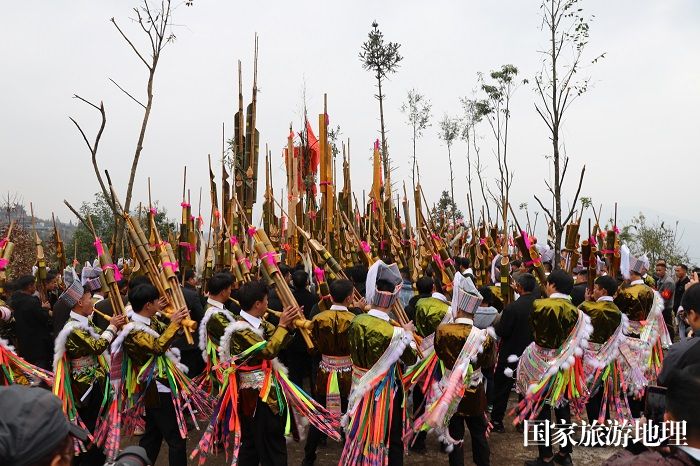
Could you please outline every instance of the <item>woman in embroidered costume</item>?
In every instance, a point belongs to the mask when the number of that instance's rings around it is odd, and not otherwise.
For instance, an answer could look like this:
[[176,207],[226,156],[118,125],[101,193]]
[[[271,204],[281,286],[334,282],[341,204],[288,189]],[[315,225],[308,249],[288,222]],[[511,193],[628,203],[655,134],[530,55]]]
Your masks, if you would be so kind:
[[414,424],[415,432],[435,429],[443,444],[447,444],[450,465],[464,465],[463,440],[465,423],[470,431],[473,460],[477,466],[486,466],[490,464],[490,451],[486,435],[488,424],[485,414],[486,402],[483,379],[480,369],[493,363],[495,352],[495,343],[486,330],[481,330],[473,326],[473,315],[483,299],[470,279],[457,273],[453,283],[453,298],[451,312],[454,318],[454,323],[442,323],[435,332],[435,353],[448,371],[438,384],[435,398],[429,399],[426,411]]
[[[129,290],[129,300],[133,308],[132,322],[126,325],[112,345],[112,354],[121,352],[122,362],[121,407],[124,411],[126,433],[130,434],[133,429],[135,418],[145,409],[145,432],[139,443],[155,464],[163,439],[169,444],[169,465],[185,465],[187,461],[186,447],[187,425],[184,419],[189,416],[196,425],[195,410],[204,417],[211,413],[210,399],[185,374],[186,367],[180,365],[178,357],[168,349],[180,328],[179,324],[188,314],[187,309],[182,309],[172,314],[168,326],[156,318],[156,314],[161,308],[158,292],[151,284],[143,284]],[[109,435],[118,435],[119,421],[115,421],[116,431]]]
[[396,264],[387,265],[379,259],[369,268],[366,283],[366,299],[371,308],[369,312],[353,318],[349,331],[349,336],[353,370],[353,380],[346,414],[343,419],[346,440],[339,465],[403,465],[403,430],[405,421],[404,390],[401,378],[400,362],[413,365],[416,361],[416,346],[413,336],[414,327],[411,322],[402,327],[392,325],[388,312],[401,289],[402,279]]
[[[106,412],[102,409],[111,401],[113,394],[108,380],[109,366],[107,351],[118,330],[126,323],[126,317],[119,315],[112,317],[106,330],[100,334],[89,318],[93,311],[93,303],[90,289],[84,289],[76,276],[59,298],[71,310],[69,319],[56,338],[53,365],[55,376],[52,392],[62,401],[64,411],[71,422],[75,423],[93,433],[102,421],[101,416]],[[78,464],[102,465],[105,461],[105,456],[100,449],[102,442],[96,441],[96,445],[79,455]]]
[[584,372],[587,377],[589,396],[586,406],[589,422],[597,421],[602,424],[607,418],[632,421],[627,398],[627,386],[622,369],[619,347],[625,336],[624,332],[627,327],[627,318],[612,301],[617,289],[617,281],[609,276],[600,276],[595,281],[592,295],[586,288],[586,300],[578,307],[590,317],[593,329],[588,346],[584,353]]
[[[314,346],[321,355],[321,361],[318,368],[316,383],[317,390],[316,399],[339,419],[342,413],[346,411],[352,376],[352,361],[350,355],[350,344],[348,334],[350,324],[356,315],[347,307],[352,305],[353,291],[353,283],[345,279],[337,279],[330,283],[329,288],[333,302],[329,310],[321,312],[313,317],[310,331]],[[303,466],[312,466],[316,459],[316,450],[321,438],[321,433],[315,426],[310,426],[306,444]]]
[[202,375],[195,379],[198,385],[214,396],[218,393],[223,379],[221,367],[219,363],[218,351],[221,339],[227,326],[235,320],[233,313],[226,309],[225,305],[231,294],[233,279],[231,275],[226,273],[217,273],[208,280],[207,287],[209,294],[204,316],[199,326],[199,347],[206,365]]
[[199,457],[199,464],[204,464],[207,455],[216,451],[218,444],[223,443],[227,456],[232,456],[232,464],[239,464],[243,466],[263,464],[287,464],[287,454],[284,436],[290,433],[293,421],[292,410],[304,416],[322,432],[336,440],[340,439],[338,420],[288,379],[285,368],[276,360],[277,353],[290,341],[291,336],[289,332],[299,314],[299,309],[292,307],[285,308],[280,318],[280,324],[276,327],[263,319],[268,305],[268,288],[263,282],[253,281],[243,285],[238,293],[242,310],[236,321],[228,325],[221,339],[219,356],[223,370],[223,382],[211,423],[191,457]]
[[[515,416],[514,425],[526,419],[546,420],[552,416],[550,407],[554,409],[556,420],[571,423],[571,407],[577,408],[582,404],[577,401],[587,396],[586,377],[583,370],[583,351],[588,347],[588,339],[593,329],[590,323],[590,318],[571,303],[570,293],[573,288],[573,278],[563,270],[557,269],[548,275],[546,285],[547,298],[535,300],[530,319],[534,340],[526,349],[519,359],[516,384],[517,390],[524,398],[514,411]],[[526,462],[526,466],[549,465],[554,458],[551,446],[538,445],[539,454],[537,458]],[[568,444],[560,450],[556,459],[558,464],[571,464],[572,445]]]
[[664,302],[659,293],[645,284],[642,278],[645,262],[630,255],[628,247],[624,244],[621,249],[621,270],[623,275],[630,283],[619,288],[614,302],[629,319],[629,328],[627,336],[620,344],[622,369],[627,383],[629,393],[632,397],[629,402],[633,417],[640,417],[643,406],[642,398],[647,384],[655,384],[663,362],[663,351],[671,345],[671,339],[663,317]]

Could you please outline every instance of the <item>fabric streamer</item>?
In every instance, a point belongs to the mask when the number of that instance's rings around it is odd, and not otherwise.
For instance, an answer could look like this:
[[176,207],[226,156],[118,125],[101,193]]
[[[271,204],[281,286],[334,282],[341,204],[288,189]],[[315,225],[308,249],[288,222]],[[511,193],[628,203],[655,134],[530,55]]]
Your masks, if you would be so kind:
[[561,346],[556,349],[543,348],[532,342],[525,350],[519,360],[516,385],[518,391],[524,398],[511,413],[515,418],[513,423],[517,424],[526,419],[535,419],[545,403],[557,408],[570,401],[575,413],[580,406],[576,399],[588,397],[585,374],[583,368],[583,352],[588,344],[588,339],[593,329],[588,316],[579,309],[577,322],[570,334]]

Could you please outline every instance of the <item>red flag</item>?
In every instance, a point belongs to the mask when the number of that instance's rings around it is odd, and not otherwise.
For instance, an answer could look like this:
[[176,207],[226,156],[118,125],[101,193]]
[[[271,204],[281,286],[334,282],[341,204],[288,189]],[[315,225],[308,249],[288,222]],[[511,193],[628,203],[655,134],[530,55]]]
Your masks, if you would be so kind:
[[310,169],[312,173],[317,174],[320,161],[320,150],[317,137],[314,135],[313,130],[307,119],[306,123],[307,135],[307,141],[311,154],[310,165]]

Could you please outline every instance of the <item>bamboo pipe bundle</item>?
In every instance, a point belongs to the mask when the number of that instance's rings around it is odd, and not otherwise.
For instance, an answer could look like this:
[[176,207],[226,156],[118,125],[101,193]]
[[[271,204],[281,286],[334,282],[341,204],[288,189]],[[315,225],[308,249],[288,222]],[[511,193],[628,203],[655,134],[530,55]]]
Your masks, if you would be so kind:
[[[274,283],[283,306],[287,307],[291,306],[299,308],[299,304],[294,297],[287,283],[279,270],[275,257],[276,253],[264,231],[258,229],[254,235],[255,242],[254,246],[259,257],[262,265],[261,269],[264,269]],[[314,346],[307,328],[303,327],[299,328],[302,338],[309,349],[313,349]],[[301,314],[299,318],[305,318]]]
[[[137,260],[141,268],[143,268],[151,283],[158,291],[160,296],[166,299],[167,303],[163,312],[167,317],[180,308],[175,308],[171,297],[166,290],[165,285],[155,263],[148,250],[148,241],[139,223],[132,218],[128,213],[124,211],[118,200],[116,192],[111,184],[110,187],[115,204],[117,204],[126,223],[130,242],[134,246]],[[192,333],[196,328],[196,322],[188,318],[179,323],[182,326],[186,339],[190,344],[194,342]],[[182,296],[182,292],[175,276],[176,289]],[[184,296],[181,301],[184,303]]]

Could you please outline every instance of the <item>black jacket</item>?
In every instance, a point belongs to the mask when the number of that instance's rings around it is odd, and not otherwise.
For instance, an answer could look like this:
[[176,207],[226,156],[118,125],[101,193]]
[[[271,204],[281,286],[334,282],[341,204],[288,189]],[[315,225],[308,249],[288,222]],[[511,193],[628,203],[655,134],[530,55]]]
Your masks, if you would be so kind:
[[684,276],[683,280],[678,280],[675,285],[675,290],[673,304],[673,309],[675,313],[681,304],[682,298],[685,291],[685,286],[690,280],[688,276]]
[[[312,308],[317,304],[318,300],[316,296],[306,289],[300,289],[292,288],[291,291],[298,304],[302,307],[304,315],[306,319],[310,318]],[[301,335],[300,332],[296,332],[292,338],[292,340],[286,348],[288,352],[303,353],[307,353],[307,348]]]
[[694,364],[700,363],[700,334],[696,334],[693,338],[673,344],[665,355],[662,367],[657,380],[658,385],[662,386],[666,386],[667,380],[670,373],[675,370],[679,370]]
[[[114,310],[110,300],[107,296],[106,298],[96,303],[94,307],[101,312],[109,316],[114,316]],[[93,323],[99,328],[104,331],[109,325],[109,321],[100,315],[96,313],[92,317]],[[128,295],[120,295],[123,303],[125,307],[128,302]],[[56,316],[56,312],[54,310],[54,317]]]
[[506,306],[502,313],[500,320],[494,328],[495,332],[501,339],[501,341],[498,358],[498,366],[504,366],[507,362],[508,356],[513,354],[520,356],[524,350],[533,340],[533,335],[529,323],[529,318],[533,308],[534,300],[539,297],[539,292],[536,291],[529,294],[520,296],[516,301]]
[[48,370],[52,370],[53,344],[50,333],[50,318],[48,312],[42,308],[40,300],[36,297],[18,291],[13,294],[11,300],[11,306],[14,312],[18,354],[31,363]]
[[574,285],[571,293],[572,303],[573,304],[578,307],[585,299],[585,294],[587,286],[589,285],[585,282],[579,283]]
[[[198,347],[198,329],[193,334],[193,344],[188,344],[184,335],[178,335],[173,341],[172,346],[180,349],[181,355],[181,362],[188,367],[188,377],[192,378],[200,374],[204,368],[204,362],[202,358],[201,352]],[[182,289],[184,298],[192,320],[196,321],[199,327],[204,314],[204,310],[200,299],[199,294],[195,288],[186,284]]]

